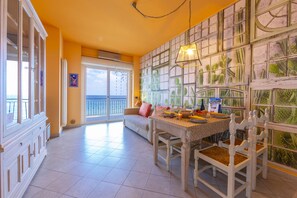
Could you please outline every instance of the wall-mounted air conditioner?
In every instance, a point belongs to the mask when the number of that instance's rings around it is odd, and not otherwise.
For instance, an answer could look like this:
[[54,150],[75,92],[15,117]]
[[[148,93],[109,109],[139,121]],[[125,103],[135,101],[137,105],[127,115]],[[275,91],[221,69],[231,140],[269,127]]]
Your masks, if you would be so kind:
[[121,59],[121,55],[117,53],[110,52],[101,50],[99,50],[98,53],[98,58],[108,60],[116,61],[120,61]]

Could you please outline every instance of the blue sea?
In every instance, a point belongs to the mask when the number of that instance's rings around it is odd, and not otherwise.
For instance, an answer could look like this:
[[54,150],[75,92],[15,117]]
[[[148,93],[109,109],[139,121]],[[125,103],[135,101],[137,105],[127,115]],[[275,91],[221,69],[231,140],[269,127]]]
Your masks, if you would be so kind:
[[[86,116],[102,116],[106,115],[107,111],[107,96],[103,95],[87,95],[86,98]],[[127,108],[127,96],[124,96],[119,95],[115,96],[110,96],[110,104],[109,102],[110,108],[110,115],[119,115],[123,114],[125,108]]]

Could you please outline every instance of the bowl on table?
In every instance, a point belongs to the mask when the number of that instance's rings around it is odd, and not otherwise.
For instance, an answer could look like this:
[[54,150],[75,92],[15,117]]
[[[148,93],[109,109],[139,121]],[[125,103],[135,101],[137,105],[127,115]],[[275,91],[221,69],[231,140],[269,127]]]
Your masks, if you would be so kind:
[[181,115],[182,113],[182,118],[190,118],[188,117],[192,115],[192,111],[184,110],[179,112]]

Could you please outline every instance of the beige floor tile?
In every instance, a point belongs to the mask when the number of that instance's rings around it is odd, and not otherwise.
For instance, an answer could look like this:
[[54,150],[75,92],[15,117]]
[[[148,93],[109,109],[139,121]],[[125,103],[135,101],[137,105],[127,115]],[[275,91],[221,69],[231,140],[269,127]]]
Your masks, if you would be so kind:
[[103,180],[106,176],[112,169],[111,167],[107,167],[98,165],[99,166],[96,166],[88,172],[85,176],[85,177],[95,179],[98,181],[99,181]]
[[154,165],[151,163],[147,163],[146,161],[138,160],[133,167],[132,170],[135,171],[149,174],[151,171]]
[[150,175],[146,184],[145,189],[146,190],[157,192],[159,193],[170,194],[169,192],[170,190],[170,178],[166,177],[151,175]]
[[31,185],[43,188],[47,186],[52,182],[61,176],[62,174],[61,172],[53,171],[48,169],[42,168],[40,168],[34,177],[31,183]]
[[65,173],[78,176],[85,176],[89,171],[95,167],[95,165],[93,165],[85,163],[79,163],[68,171]]
[[27,189],[23,196],[23,198],[31,198],[38,193],[44,189],[38,187],[32,186],[30,185]]
[[115,184],[122,184],[125,180],[127,177],[129,173],[130,172],[122,169],[120,169],[115,168],[111,170],[106,176],[103,180],[103,181],[108,182]]
[[74,198],[72,196],[64,195],[61,196],[61,197],[58,198]]
[[83,178],[70,188],[65,194],[70,196],[82,198],[88,197],[88,196],[94,189],[99,183],[97,180],[87,178]]
[[89,198],[114,198],[119,190],[121,186],[120,185],[104,182],[100,182],[91,193],[88,197]]
[[130,187],[122,186],[118,192],[116,196],[116,198],[141,198],[143,194],[143,190],[142,190],[135,188]]
[[39,191],[29,198],[58,198],[62,196],[62,194],[55,192],[43,189]]
[[146,185],[147,181],[149,177],[149,174],[138,172],[131,171],[127,178],[126,179],[124,183],[125,186],[135,187],[137,188],[141,188],[143,189]]
[[52,182],[52,183],[45,187],[46,189],[61,193],[64,193],[69,189],[81,179],[81,177],[67,174],[64,174],[61,176],[56,180]]
[[169,198],[169,195],[167,195],[159,193],[148,191],[144,191],[143,194],[142,198]]
[[115,167],[117,164],[121,159],[122,158],[114,157],[109,157],[109,156],[105,158],[99,163],[99,165],[104,166],[111,167]]
[[131,170],[135,164],[136,162],[136,160],[132,159],[122,159],[116,164],[115,168],[117,168],[127,170]]
[[107,156],[103,156],[98,154],[94,154],[92,155],[86,159],[85,158],[84,163],[87,163],[97,165]]

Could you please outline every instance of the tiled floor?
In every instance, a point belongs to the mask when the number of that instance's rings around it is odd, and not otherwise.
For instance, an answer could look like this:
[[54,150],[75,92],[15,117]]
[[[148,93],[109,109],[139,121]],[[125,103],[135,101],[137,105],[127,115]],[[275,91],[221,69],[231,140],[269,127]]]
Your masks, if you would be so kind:
[[[152,146],[143,138],[128,129],[123,129],[122,123],[110,123],[93,125],[67,130],[63,133],[61,137],[49,141],[48,146],[48,154],[42,165],[25,193],[24,198],[54,198],[58,197],[65,198],[77,197],[100,198],[136,198],[140,197],[145,198],[166,198],[183,197],[211,198],[219,197],[200,183],[198,188],[194,188],[192,176],[193,168],[191,164],[191,173],[189,179],[189,192],[186,193],[181,190],[180,177],[180,159],[175,159],[172,163],[171,168],[171,172],[166,172],[165,163],[161,161],[158,166],[153,165],[152,150]],[[251,197],[261,198],[265,197],[270,198],[297,198],[297,178],[269,169],[268,179],[264,180],[259,177],[256,190]],[[224,188],[226,185],[226,179],[219,173],[215,179],[208,175],[204,175],[219,188]],[[238,197],[244,197],[242,192]]]

